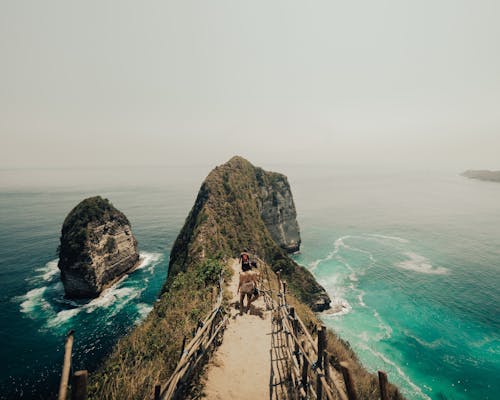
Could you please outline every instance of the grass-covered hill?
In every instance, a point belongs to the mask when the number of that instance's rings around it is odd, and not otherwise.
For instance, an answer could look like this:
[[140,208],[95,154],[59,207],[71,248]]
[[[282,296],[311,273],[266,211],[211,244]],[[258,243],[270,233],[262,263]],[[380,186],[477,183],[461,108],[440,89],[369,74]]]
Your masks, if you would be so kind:
[[170,260],[169,279],[166,283],[165,290],[169,287],[172,278],[188,264],[206,258],[229,257],[237,257],[244,248],[252,249],[276,271],[281,269],[283,275],[288,281],[291,289],[298,298],[317,311],[328,308],[329,300],[328,296],[309,271],[295,263],[273,239],[269,230],[261,217],[264,205],[270,202],[278,202],[277,197],[285,191],[290,191],[287,179],[284,175],[266,171],[253,165],[242,157],[234,157],[228,162],[214,169],[203,182],[194,205],[172,249]]

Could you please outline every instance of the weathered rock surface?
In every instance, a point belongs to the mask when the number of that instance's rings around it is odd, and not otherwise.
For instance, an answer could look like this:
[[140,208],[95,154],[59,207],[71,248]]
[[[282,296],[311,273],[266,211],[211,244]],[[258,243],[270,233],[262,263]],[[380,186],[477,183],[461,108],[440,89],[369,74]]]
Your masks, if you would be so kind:
[[301,241],[299,227],[297,221],[297,215],[290,187],[286,176],[276,173],[268,173],[272,177],[267,184],[262,181],[259,182],[260,188],[260,204],[261,216],[274,241],[282,248],[290,253],[299,251]]
[[116,209],[108,200],[99,196],[82,200],[68,215],[63,224],[60,241],[58,266],[61,271],[61,277],[67,298],[90,298],[97,297],[107,287],[118,280],[137,266],[139,259],[137,241],[132,233],[130,223],[124,214]]

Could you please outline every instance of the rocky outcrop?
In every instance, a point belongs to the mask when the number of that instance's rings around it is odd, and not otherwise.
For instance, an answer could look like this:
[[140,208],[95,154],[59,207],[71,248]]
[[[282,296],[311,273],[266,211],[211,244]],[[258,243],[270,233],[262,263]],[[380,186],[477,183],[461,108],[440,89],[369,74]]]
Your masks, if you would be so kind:
[[[299,227],[297,221],[297,215],[290,187],[286,176],[276,173],[266,173],[271,177],[266,183],[263,179],[258,179],[260,190],[260,197],[259,207],[261,212],[261,216],[274,241],[283,249],[289,253],[293,253],[299,251],[301,242]],[[260,177],[267,172],[258,169],[257,176]]]
[[287,179],[284,175],[266,171],[253,165],[242,157],[234,157],[226,163],[217,167],[210,173],[202,184],[194,205],[188,216],[184,225],[175,242],[170,255],[169,275],[163,290],[167,291],[174,278],[178,273],[186,270],[187,266],[196,264],[208,258],[222,258],[237,257],[243,248],[247,248],[266,261],[275,271],[281,270],[291,289],[299,299],[310,306],[315,311],[321,311],[329,308],[330,300],[326,292],[309,271],[292,260],[286,253],[298,250],[300,245],[300,238],[293,199]]
[[480,170],[468,170],[464,172],[461,175],[472,179],[476,179],[484,181],[500,182],[500,171]]
[[132,233],[130,223],[124,214],[118,210],[106,199],[97,196],[83,200],[67,216],[62,227],[59,250],[59,261],[58,266],[61,271],[61,277],[67,298],[90,298],[97,297],[107,287],[135,268],[139,261],[139,257],[136,240]]

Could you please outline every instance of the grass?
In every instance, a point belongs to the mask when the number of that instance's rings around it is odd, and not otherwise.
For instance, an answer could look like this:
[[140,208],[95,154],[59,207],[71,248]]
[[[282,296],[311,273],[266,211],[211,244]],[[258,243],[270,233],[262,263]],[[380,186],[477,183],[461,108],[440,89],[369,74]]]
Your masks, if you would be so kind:
[[201,263],[191,265],[183,272],[178,274],[173,280],[169,290],[161,295],[153,310],[143,322],[126,336],[119,340],[113,351],[98,371],[90,376],[89,399],[120,399],[127,400],[151,398],[156,384],[165,383],[175,368],[180,355],[181,346],[184,336],[190,337],[198,322],[211,310],[214,303],[217,284],[220,273],[224,272],[226,279],[230,276],[222,261],[209,259]]

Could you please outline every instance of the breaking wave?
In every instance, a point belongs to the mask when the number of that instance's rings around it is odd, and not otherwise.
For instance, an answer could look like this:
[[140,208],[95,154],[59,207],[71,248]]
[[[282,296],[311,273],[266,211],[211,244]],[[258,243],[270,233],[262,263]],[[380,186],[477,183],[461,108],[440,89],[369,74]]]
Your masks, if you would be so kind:
[[[99,297],[84,303],[78,300],[72,300],[64,298],[64,288],[59,278],[58,259],[50,261],[42,267],[36,268],[35,274],[27,280],[32,284],[43,285],[29,290],[26,294],[13,298],[13,300],[20,303],[20,312],[32,319],[44,321],[44,327],[49,329],[59,327],[69,322],[77,315],[83,312],[89,314],[98,309],[102,310],[106,313],[105,319],[112,317],[120,311],[131,301],[138,298],[146,288],[147,278],[142,279],[137,286],[134,282],[127,282],[128,274],[108,288],[103,291]],[[155,268],[163,260],[163,255],[159,253],[140,252],[141,261],[138,268],[153,274]],[[146,311],[149,306],[144,303],[139,303],[138,310],[141,315],[148,315]]]

